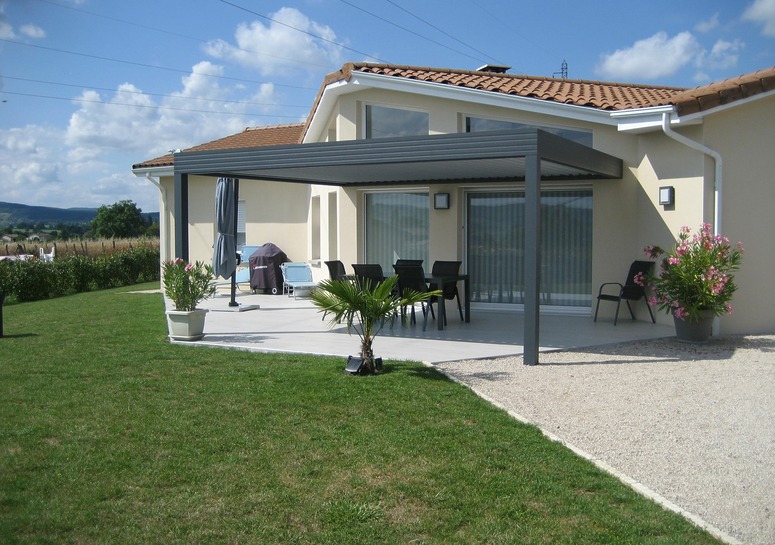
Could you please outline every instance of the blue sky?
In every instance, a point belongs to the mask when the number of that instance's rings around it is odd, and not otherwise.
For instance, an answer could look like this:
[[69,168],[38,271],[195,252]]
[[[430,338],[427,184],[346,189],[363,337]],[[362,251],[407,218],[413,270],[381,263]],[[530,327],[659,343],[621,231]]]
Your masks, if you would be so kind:
[[509,64],[512,73],[551,77],[567,61],[569,78],[660,84],[693,87],[775,65],[775,0],[681,0],[568,2],[556,0],[529,2],[518,0],[178,0],[0,0],[0,201],[60,207],[94,207],[130,198],[146,212],[158,210],[157,188],[130,173],[132,164],[238,132],[246,127],[304,121],[325,74],[352,60],[437,67],[474,69],[486,63]]

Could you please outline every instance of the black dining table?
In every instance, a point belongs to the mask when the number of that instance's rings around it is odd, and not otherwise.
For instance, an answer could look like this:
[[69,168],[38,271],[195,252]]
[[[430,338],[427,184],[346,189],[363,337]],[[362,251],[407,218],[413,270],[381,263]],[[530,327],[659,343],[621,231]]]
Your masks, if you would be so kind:
[[[463,281],[464,285],[464,300],[463,304],[464,314],[464,321],[470,324],[470,303],[471,299],[470,282],[470,278],[468,274],[441,275],[434,275],[430,274],[425,276],[425,282],[429,285],[431,290],[440,289],[435,286],[442,286],[446,283]],[[438,312],[439,316],[438,323],[438,330],[444,330],[444,318],[446,310],[446,303],[444,297],[440,296],[438,299]],[[353,281],[357,279],[357,275],[347,275],[342,278]],[[387,279],[386,275],[383,279]]]
[[[453,275],[426,275],[426,281],[432,289],[440,289],[445,283],[458,282],[462,281],[464,284],[464,321],[470,324],[470,302],[471,298],[470,283],[470,279],[468,274],[457,274]],[[438,296],[438,329],[443,331],[444,327],[445,306],[446,305],[444,296]]]

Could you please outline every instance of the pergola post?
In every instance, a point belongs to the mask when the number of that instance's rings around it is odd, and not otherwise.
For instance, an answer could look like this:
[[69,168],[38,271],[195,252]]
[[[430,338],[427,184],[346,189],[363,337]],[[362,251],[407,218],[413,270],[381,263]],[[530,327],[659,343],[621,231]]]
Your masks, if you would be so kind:
[[540,285],[541,242],[540,191],[540,180],[541,176],[540,161],[537,153],[525,155],[525,251],[524,266],[525,292],[524,315],[524,344],[523,361],[525,365],[538,365],[539,349],[539,333],[540,311],[539,305]]
[[174,214],[175,235],[174,256],[187,261],[189,256],[189,234],[188,230],[189,216],[188,193],[188,174],[176,170],[174,173],[174,204],[173,208]]
[[[239,196],[239,179],[234,179],[234,214],[233,235],[235,243],[235,249],[236,247],[236,242],[238,238]],[[231,277],[230,290],[231,298],[229,304],[230,307],[238,307],[239,305],[236,301],[236,279],[237,271],[236,267]]]

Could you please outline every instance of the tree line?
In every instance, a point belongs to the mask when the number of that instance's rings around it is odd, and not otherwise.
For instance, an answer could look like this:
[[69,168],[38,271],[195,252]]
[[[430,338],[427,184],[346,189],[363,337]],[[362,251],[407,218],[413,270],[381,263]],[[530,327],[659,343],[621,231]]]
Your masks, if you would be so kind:
[[111,239],[120,238],[159,237],[159,224],[151,218],[143,216],[142,211],[132,200],[122,200],[113,204],[98,207],[95,218],[91,222],[78,224],[64,223],[56,223],[53,228],[41,221],[35,222],[21,222],[17,225],[4,228],[2,232],[9,235],[20,234],[45,233],[55,239],[64,240],[87,238],[106,238]]

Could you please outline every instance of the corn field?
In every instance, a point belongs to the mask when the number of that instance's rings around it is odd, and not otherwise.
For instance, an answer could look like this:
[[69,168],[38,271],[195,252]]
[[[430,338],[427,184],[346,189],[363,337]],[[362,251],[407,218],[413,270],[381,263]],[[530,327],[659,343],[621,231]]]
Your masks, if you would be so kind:
[[30,241],[6,243],[0,249],[0,255],[10,256],[17,255],[26,255],[39,256],[41,249],[48,254],[54,247],[56,257],[61,257],[77,255],[86,256],[94,258],[140,247],[148,247],[159,250],[159,238],[137,238],[135,239],[104,239],[73,241],[62,241],[50,242]]

